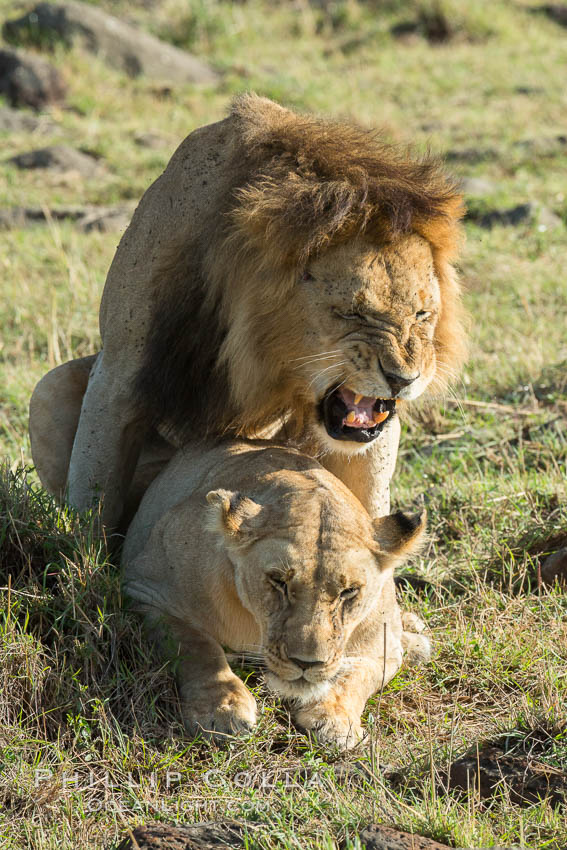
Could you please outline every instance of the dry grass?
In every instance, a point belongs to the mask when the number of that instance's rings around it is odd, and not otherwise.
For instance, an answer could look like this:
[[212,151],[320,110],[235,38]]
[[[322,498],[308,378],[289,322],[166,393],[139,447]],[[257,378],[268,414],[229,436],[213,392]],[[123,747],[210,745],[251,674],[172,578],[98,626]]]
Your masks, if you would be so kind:
[[[0,833],[3,848],[109,847],[128,825],[150,820],[200,820],[231,815],[257,825],[250,844],[264,848],[331,848],[372,819],[436,837],[456,847],[515,846],[558,850],[567,844],[564,810],[544,801],[520,808],[505,789],[492,802],[445,792],[442,781],[451,759],[504,732],[520,751],[533,745],[532,728],[564,722],[567,684],[566,596],[537,586],[539,558],[567,538],[567,353],[564,227],[541,229],[536,222],[484,231],[470,221],[462,267],[473,324],[472,357],[461,382],[444,404],[419,410],[405,427],[393,499],[403,508],[423,492],[429,509],[431,544],[410,570],[431,582],[421,593],[406,592],[403,601],[429,623],[437,650],[427,668],[403,671],[369,706],[367,744],[351,756],[325,750],[293,731],[284,707],[268,698],[259,679],[248,679],[263,707],[258,733],[223,750],[183,738],[172,676],[150,652],[137,623],[122,606],[118,570],[90,535],[91,520],[58,508],[34,481],[26,432],[27,402],[37,378],[56,363],[97,350],[97,303],[117,239],[113,234],[81,234],[68,222],[0,233],[3,298],[0,308],[0,442],[9,466],[0,483],[0,586],[3,599],[0,627]],[[385,125],[391,138],[452,152],[451,162],[459,176],[483,176],[494,185],[475,205],[478,213],[534,199],[567,221],[567,148],[558,138],[564,133],[564,83],[559,72],[567,57],[565,31],[519,2],[411,2],[237,3],[169,0],[149,10],[142,4],[104,4],[204,56],[225,72],[220,85],[208,91],[188,86],[169,92],[145,79],[130,81],[79,51],[56,51],[53,58],[69,77],[71,110],[53,112],[48,135],[11,134],[1,138],[6,156],[56,141],[95,151],[105,159],[106,177],[90,182],[0,166],[0,205],[107,203],[139,197],[189,130],[221,116],[234,92],[251,88],[295,106]],[[559,730],[537,757],[556,769],[567,769],[564,738]],[[431,45],[423,22],[432,9],[443,12],[451,37]],[[150,151],[135,140],[150,129],[162,136],[163,146]],[[421,19],[418,29],[400,39],[396,26]],[[0,0],[0,14],[12,14],[12,3]]]

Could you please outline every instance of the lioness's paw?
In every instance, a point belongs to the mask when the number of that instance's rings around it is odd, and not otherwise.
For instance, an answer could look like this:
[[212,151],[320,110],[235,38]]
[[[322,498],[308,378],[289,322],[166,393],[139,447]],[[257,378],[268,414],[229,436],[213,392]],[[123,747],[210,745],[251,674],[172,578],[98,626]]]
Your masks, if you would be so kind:
[[402,645],[404,649],[405,660],[408,664],[413,666],[429,662],[432,654],[432,650],[430,641],[425,635],[412,633],[404,631],[402,635]]
[[213,687],[209,687],[199,694],[192,694],[185,691],[183,703],[183,717],[185,727],[190,735],[195,736],[200,734],[204,737],[213,739],[218,743],[227,742],[230,737],[250,733],[255,727],[257,720],[257,708],[255,699],[240,680],[235,677],[235,681]]
[[363,733],[359,717],[353,717],[342,711],[329,712],[322,704],[299,709],[294,716],[295,723],[303,730],[313,732],[320,743],[338,746],[342,749],[350,749],[357,745],[363,737]]
[[402,613],[402,627],[405,632],[420,634],[426,630],[427,628],[426,624],[413,612],[406,611]]

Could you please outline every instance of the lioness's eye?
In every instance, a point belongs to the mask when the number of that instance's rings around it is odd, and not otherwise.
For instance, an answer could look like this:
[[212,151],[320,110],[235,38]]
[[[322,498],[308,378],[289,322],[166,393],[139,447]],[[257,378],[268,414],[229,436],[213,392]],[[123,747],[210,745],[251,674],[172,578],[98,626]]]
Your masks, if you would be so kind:
[[354,599],[358,595],[360,588],[358,587],[351,587],[346,589],[341,592],[340,596],[342,600],[347,600]]
[[416,313],[416,317],[417,321],[423,321],[430,317],[431,316],[431,312],[429,311],[421,310]]

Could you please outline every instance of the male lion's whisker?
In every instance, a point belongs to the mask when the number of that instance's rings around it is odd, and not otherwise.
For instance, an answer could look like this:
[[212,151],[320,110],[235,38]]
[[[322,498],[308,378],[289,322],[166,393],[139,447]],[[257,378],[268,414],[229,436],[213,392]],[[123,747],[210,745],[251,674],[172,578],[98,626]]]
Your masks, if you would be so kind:
[[319,359],[323,359],[328,356],[338,356],[342,352],[341,348],[329,351],[325,352],[320,352],[316,354],[312,355],[307,355],[300,357],[290,359],[289,363],[290,362],[294,362],[302,360]]
[[340,368],[348,363],[346,360],[340,362],[336,364],[333,364],[317,373],[312,379],[309,384],[309,388],[311,388],[315,382],[323,376],[327,372],[331,370]]

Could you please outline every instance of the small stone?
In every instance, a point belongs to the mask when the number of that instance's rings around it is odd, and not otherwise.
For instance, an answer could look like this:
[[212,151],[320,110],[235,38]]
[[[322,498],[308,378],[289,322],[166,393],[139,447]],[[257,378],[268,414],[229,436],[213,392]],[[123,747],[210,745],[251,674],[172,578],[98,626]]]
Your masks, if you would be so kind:
[[20,132],[29,133],[41,133],[50,132],[57,126],[44,115],[40,116],[34,115],[25,111],[6,107],[0,109],[0,131],[16,133]]
[[172,147],[173,143],[171,139],[155,131],[147,131],[149,132],[138,133],[134,138],[135,143],[140,147],[156,150]]
[[37,56],[25,52],[2,48],[0,52],[0,94],[5,96],[11,106],[17,108],[27,106],[39,111],[47,106],[60,103],[65,99],[66,85],[59,71],[48,62]]
[[16,207],[0,208],[0,230],[5,230],[28,227],[38,223],[43,223],[50,219],[54,221],[68,221],[75,222],[80,230],[87,233],[95,231],[120,233],[124,231],[129,223],[135,208],[135,204],[125,204],[115,207],[89,206],[79,206],[57,207],[51,209]]
[[65,145],[55,145],[26,152],[10,158],[6,161],[21,169],[47,169],[61,173],[76,172],[85,177],[92,177],[101,170],[100,164],[94,157]]
[[487,229],[491,229],[496,226],[518,226],[525,223],[535,225],[541,232],[562,227],[562,219],[552,211],[534,202],[528,202],[510,208],[491,211],[482,215],[475,215],[474,211],[469,211],[468,217],[481,227]]
[[564,587],[567,587],[567,546],[550,555],[546,558],[541,567],[541,578],[543,583],[547,585],[553,585],[557,583]]
[[[370,824],[359,832],[360,844],[368,850],[450,850],[449,846],[426,837],[401,831],[391,827],[380,824]],[[342,843],[341,848],[346,847],[346,842]]]

